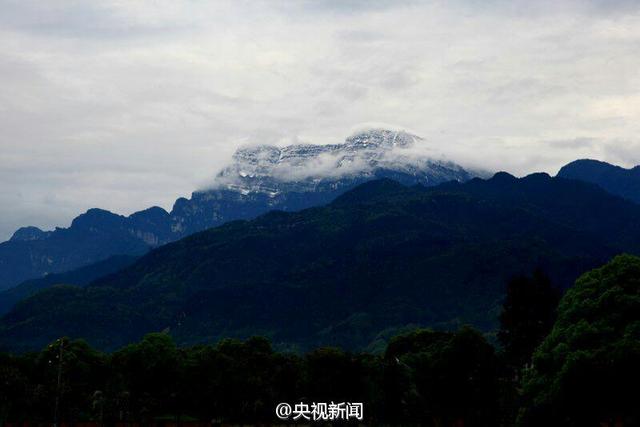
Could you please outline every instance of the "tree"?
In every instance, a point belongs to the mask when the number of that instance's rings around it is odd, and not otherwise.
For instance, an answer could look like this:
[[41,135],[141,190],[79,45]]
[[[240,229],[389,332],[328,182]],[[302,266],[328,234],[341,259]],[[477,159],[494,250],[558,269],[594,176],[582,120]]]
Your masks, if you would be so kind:
[[306,390],[311,401],[346,401],[357,402],[363,400],[363,390],[361,378],[360,366],[352,355],[336,348],[321,348],[308,353],[305,358],[306,374]]
[[506,296],[500,318],[501,327],[498,333],[498,338],[503,347],[507,362],[517,371],[530,362],[533,352],[546,336],[551,329],[556,317],[556,311],[560,296],[559,290],[553,286],[548,276],[538,268],[531,277],[521,276],[514,277],[508,282]]
[[130,392],[130,398],[133,405],[131,409],[135,409],[140,417],[164,415],[175,411],[176,401],[175,397],[178,390],[180,373],[179,352],[170,335],[163,333],[152,333],[147,335],[138,343],[129,345],[113,354],[111,358],[112,368],[117,375],[118,387],[122,391]]
[[36,414],[40,419],[58,421],[63,419],[68,420],[76,420],[83,417],[90,405],[91,397],[95,390],[100,388],[108,375],[106,358],[103,354],[93,349],[84,340],[73,340],[65,337],[57,340],[46,347],[40,352],[35,360],[35,369],[33,381],[40,386],[40,390],[33,400],[38,402]]
[[526,372],[524,380],[524,405],[519,418],[520,426],[559,426],[638,425],[640,418],[637,388],[640,383],[640,258],[627,255],[617,257],[605,266],[582,275],[561,300],[558,310],[558,317],[551,332],[534,354],[532,368]]
[[[403,407],[398,415],[406,422],[419,422],[424,425],[457,425],[461,423],[467,426],[477,426],[496,425],[498,413],[498,362],[492,346],[476,331],[466,327],[455,333],[446,333],[427,330],[419,330],[391,341],[385,355],[387,367],[396,379],[396,383],[384,384],[393,395],[389,398],[401,399]],[[399,422],[398,418],[389,421]]]
[[12,419],[17,419],[21,417],[26,417],[26,407],[28,402],[27,390],[28,380],[21,371],[18,358],[4,354],[0,354],[0,425],[4,425],[5,422]]

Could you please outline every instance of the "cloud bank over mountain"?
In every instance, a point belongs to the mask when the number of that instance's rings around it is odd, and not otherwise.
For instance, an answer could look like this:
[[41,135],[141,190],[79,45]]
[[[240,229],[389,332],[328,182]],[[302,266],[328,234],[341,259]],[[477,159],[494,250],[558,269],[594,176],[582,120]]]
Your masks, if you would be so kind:
[[322,145],[304,144],[296,144],[284,146],[270,145],[248,145],[240,148],[234,154],[231,164],[222,170],[205,189],[245,186],[248,180],[260,180],[265,178],[276,183],[294,183],[298,181],[310,181],[333,180],[352,177],[365,174],[373,174],[376,170],[385,169],[415,175],[431,169],[429,165],[437,163],[444,165],[454,170],[463,170],[459,166],[447,161],[444,156],[431,150],[422,138],[404,131],[366,127],[359,127],[357,132],[348,137],[344,143]]
[[508,170],[518,175],[542,169],[554,173],[560,166],[576,158],[591,157],[627,166],[640,163],[640,107],[637,46],[640,41],[640,17],[637,1],[503,1],[403,2],[379,1],[225,2],[43,2],[4,0],[0,17],[0,128],[0,241],[21,225],[32,224],[45,228],[67,224],[77,213],[95,205],[125,214],[157,203],[168,209],[175,198],[207,185],[242,144],[337,143],[359,122],[389,122],[424,138],[424,144],[438,154],[466,166]]

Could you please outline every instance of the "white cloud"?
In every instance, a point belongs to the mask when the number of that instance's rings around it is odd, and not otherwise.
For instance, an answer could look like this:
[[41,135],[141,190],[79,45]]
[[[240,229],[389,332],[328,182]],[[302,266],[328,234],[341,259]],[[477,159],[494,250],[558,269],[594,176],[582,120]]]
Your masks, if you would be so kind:
[[429,149],[466,164],[522,174],[542,169],[554,173],[562,164],[579,157],[595,157],[629,166],[640,160],[634,149],[639,145],[640,39],[640,16],[636,1],[457,1],[449,2],[343,1],[257,2],[231,1],[202,2],[48,1],[0,1],[0,240],[18,226],[32,224],[44,227],[68,224],[74,215],[94,205],[126,214],[156,203],[170,209],[173,199],[207,183],[242,143],[339,142],[360,122],[389,122],[422,136]]

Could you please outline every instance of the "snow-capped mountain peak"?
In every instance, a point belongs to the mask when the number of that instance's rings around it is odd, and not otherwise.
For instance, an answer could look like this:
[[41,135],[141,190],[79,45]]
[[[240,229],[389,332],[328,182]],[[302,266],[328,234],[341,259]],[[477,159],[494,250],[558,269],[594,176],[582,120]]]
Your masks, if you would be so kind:
[[316,182],[328,179],[333,180],[355,175],[370,174],[375,170],[380,168],[405,169],[409,166],[415,167],[415,160],[424,163],[433,161],[404,151],[423,140],[419,137],[405,132],[382,129],[372,129],[352,135],[347,138],[344,143],[324,145],[298,144],[281,147],[270,145],[263,145],[239,148],[233,156],[232,163],[221,171],[215,178],[213,188],[225,188],[239,190],[246,192],[260,191],[272,193],[279,191],[275,187],[295,183],[300,186],[305,182]]
[[292,211],[328,203],[338,196],[360,184],[376,178],[390,178],[406,185],[420,184],[429,186],[452,180],[465,181],[475,176],[457,164],[433,158],[425,148],[425,142],[419,137],[406,132],[383,129],[370,129],[350,136],[342,143],[325,145],[307,144],[296,144],[283,147],[264,145],[240,148],[235,153],[230,164],[218,173],[209,189],[194,192],[190,200],[182,198],[177,201],[171,213],[173,219],[172,230],[183,235],[222,223],[229,220],[251,218],[273,209]]

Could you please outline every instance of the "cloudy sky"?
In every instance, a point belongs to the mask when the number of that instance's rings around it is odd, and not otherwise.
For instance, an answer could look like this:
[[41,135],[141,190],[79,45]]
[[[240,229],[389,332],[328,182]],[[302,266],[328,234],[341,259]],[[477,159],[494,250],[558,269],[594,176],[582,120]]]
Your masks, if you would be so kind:
[[174,199],[206,184],[240,144],[305,142],[324,143],[340,141],[363,123],[386,123],[422,135],[429,148],[463,164],[510,171],[518,175],[540,170],[555,173],[562,164],[579,157],[592,157],[628,166],[640,163],[640,9],[635,1],[490,1],[486,0],[413,2],[361,0],[298,1],[54,1],[0,0],[0,240],[6,239],[17,226],[32,224],[45,228],[68,225],[73,217],[90,207],[101,207],[125,214],[156,204],[170,209]]

